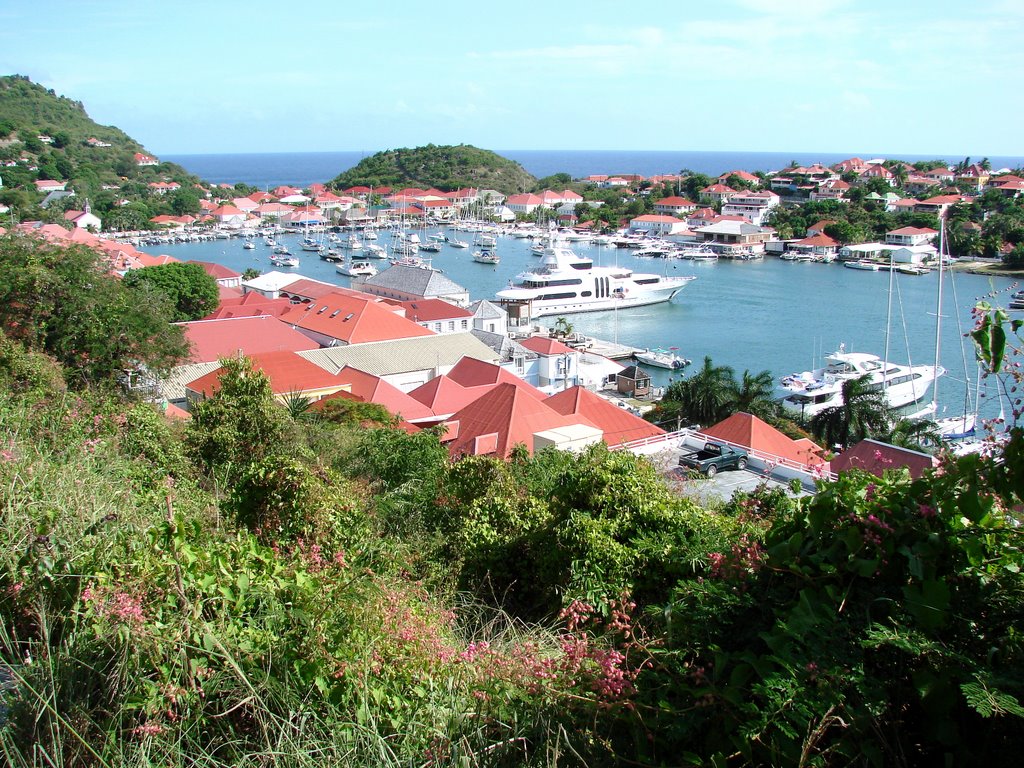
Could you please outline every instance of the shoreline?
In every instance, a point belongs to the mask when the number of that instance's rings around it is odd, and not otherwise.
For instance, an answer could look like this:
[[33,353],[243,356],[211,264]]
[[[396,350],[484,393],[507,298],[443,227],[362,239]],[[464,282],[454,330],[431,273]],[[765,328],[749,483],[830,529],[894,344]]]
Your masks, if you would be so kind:
[[1024,267],[1014,268],[1007,267],[1001,263],[986,261],[963,261],[950,265],[954,271],[963,271],[971,274],[984,275],[1014,279],[1024,279]]

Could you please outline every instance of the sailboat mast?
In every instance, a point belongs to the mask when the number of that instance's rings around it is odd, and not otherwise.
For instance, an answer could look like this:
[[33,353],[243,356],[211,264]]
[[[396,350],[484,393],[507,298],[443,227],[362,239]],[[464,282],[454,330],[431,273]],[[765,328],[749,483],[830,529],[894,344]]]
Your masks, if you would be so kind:
[[890,355],[890,339],[891,329],[892,301],[894,286],[894,272],[895,274],[894,252],[890,250],[890,261],[887,312],[885,335],[882,380],[882,390],[885,394],[888,384],[888,370]]
[[936,306],[935,353],[932,403],[937,414],[938,405],[938,385],[941,343],[941,329],[944,261],[945,243],[945,216],[940,216],[939,250],[938,257],[939,264],[938,269],[938,278]]

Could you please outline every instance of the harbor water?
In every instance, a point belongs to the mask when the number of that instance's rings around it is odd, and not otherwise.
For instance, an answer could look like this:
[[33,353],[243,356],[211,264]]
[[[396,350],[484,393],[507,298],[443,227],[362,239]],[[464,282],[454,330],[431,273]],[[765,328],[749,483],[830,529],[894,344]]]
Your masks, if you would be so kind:
[[[697,276],[669,303],[629,309],[572,315],[567,318],[578,332],[640,348],[674,348],[697,368],[708,355],[716,365],[730,365],[738,375],[770,370],[775,378],[821,366],[823,356],[844,344],[846,350],[884,355],[888,344],[890,362],[898,364],[931,364],[935,361],[938,272],[916,275],[893,274],[890,306],[890,273],[850,270],[840,265],[784,261],[769,255],[762,260],[705,262],[670,259],[637,258],[629,249],[575,243],[574,250],[593,259],[596,265],[629,267],[639,272]],[[968,386],[974,393],[977,369],[970,340],[963,337],[973,326],[970,309],[983,297],[1006,305],[1014,282],[1009,279],[945,271],[941,320],[940,363],[947,371],[938,384],[939,417],[962,414]],[[433,265],[469,291],[472,299],[491,299],[520,273],[538,266],[541,260],[530,252],[531,241],[499,234],[497,249],[502,261],[494,266],[472,261],[473,247],[460,250],[445,244],[441,253],[431,254]],[[258,240],[256,250],[245,250],[240,239],[143,246],[147,252],[218,263],[241,272],[250,267],[265,272],[276,269],[269,263],[271,249]],[[335,265],[298,248],[299,235],[278,236],[302,262],[290,272],[348,287],[351,279],[336,272]],[[982,384],[981,415],[991,417],[999,414],[995,390]],[[664,385],[681,373],[652,368],[654,383]],[[472,233],[447,230],[449,236],[471,241]],[[378,244],[388,247],[391,234],[382,230]],[[443,229],[418,230],[422,240]],[[554,316],[539,319],[541,326],[553,325]],[[373,261],[378,270],[387,267],[388,261]]]

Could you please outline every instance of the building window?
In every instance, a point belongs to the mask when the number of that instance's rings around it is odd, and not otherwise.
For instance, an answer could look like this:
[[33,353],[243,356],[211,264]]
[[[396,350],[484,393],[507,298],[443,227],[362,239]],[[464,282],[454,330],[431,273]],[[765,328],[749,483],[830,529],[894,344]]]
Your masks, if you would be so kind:
[[514,357],[514,363],[517,374],[521,374],[525,372],[525,359],[522,355],[518,355]]
[[463,330],[467,330],[468,328],[468,321],[464,319],[464,320],[461,321],[461,329]]
[[442,328],[442,327],[440,322],[435,322],[434,327],[435,332],[440,333]]
[[448,321],[448,331],[452,333],[455,329],[455,322],[453,321]]

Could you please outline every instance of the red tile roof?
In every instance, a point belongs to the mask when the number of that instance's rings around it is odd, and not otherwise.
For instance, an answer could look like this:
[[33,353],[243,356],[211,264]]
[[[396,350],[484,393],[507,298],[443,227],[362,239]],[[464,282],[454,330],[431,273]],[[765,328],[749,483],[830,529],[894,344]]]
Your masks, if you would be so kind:
[[425,322],[438,320],[461,319],[469,319],[474,315],[464,308],[456,306],[444,300],[433,298],[427,298],[411,301],[399,302],[399,305],[405,309],[406,317],[415,322]]
[[428,419],[434,417],[434,412],[427,406],[381,378],[349,366],[344,366],[337,375],[339,379],[351,385],[351,393],[366,401],[381,405],[394,415],[399,416],[405,421]]
[[[258,353],[250,356],[255,370],[262,371],[269,379],[274,393],[280,395],[305,392],[311,390],[324,389],[336,386],[340,388],[344,383],[341,379],[290,351]],[[187,389],[210,396],[220,388],[220,378],[224,371],[223,366],[218,368],[188,384]]]
[[523,387],[534,397],[539,400],[547,396],[538,389],[529,384],[506,369],[491,363],[468,357],[464,357],[446,374],[449,378],[465,387],[473,387],[503,383],[510,383],[518,387]]
[[[434,378],[409,392],[409,396],[431,409],[435,414],[442,415],[452,414],[473,402],[482,394],[485,388],[481,387],[466,388],[444,375]],[[487,391],[494,387],[486,387]]]
[[281,315],[282,320],[299,328],[351,344],[435,335],[430,331],[398,314],[393,307],[365,294],[355,296],[333,291],[308,304],[294,305]]
[[200,265],[206,273],[215,279],[241,278],[241,274],[223,265],[204,261],[191,260],[185,263]]
[[459,410],[450,422],[458,422],[458,436],[449,444],[449,450],[453,456],[474,455],[493,455],[506,458],[517,444],[523,444],[529,453],[533,453],[533,435],[538,432],[579,424],[592,425],[585,418],[578,416],[567,417],[557,412],[512,383],[501,383],[469,405]]
[[830,469],[834,472],[841,472],[853,469],[861,469],[880,477],[887,469],[906,467],[914,479],[921,476],[925,470],[937,465],[936,459],[929,455],[872,440],[866,439],[849,448],[830,462]]
[[532,336],[520,341],[520,345],[531,351],[548,356],[575,352],[575,350],[561,342],[549,337],[539,336]]
[[241,352],[249,356],[266,352],[289,351],[295,352],[320,348],[318,344],[271,315],[198,321],[181,323],[190,346],[189,363],[211,362]]
[[575,386],[551,396],[544,401],[546,405],[565,416],[579,415],[602,430],[604,442],[612,445],[664,434],[664,430],[638,417],[581,386]]
[[702,430],[701,434],[713,439],[721,440],[736,444],[761,453],[783,458],[804,465],[823,464],[823,450],[805,440],[795,441],[757,417],[747,413],[739,412],[707,429]]

